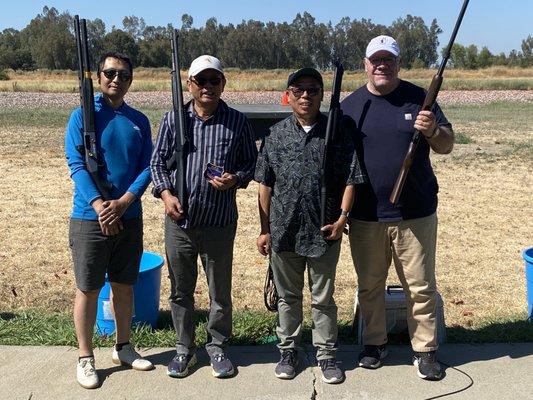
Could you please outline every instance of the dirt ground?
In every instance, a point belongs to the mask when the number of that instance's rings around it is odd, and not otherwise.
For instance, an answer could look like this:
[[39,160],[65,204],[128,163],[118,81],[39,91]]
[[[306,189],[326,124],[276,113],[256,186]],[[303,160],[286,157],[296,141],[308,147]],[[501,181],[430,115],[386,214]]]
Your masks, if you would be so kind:
[[[533,121],[530,114],[525,125],[475,123],[464,120],[456,121],[454,128],[472,137],[472,144],[457,144],[452,155],[432,155],[433,164],[440,184],[437,271],[438,288],[444,300],[447,325],[477,326],[489,320],[498,320],[525,314],[526,304],[524,269],[521,251],[533,244],[533,226],[531,216],[532,159],[530,150],[515,150],[532,145]],[[45,311],[66,311],[71,309],[74,290],[74,282],[67,236],[72,187],[63,153],[63,129],[19,126],[7,128],[0,127],[0,244],[0,311],[35,308]],[[235,249],[233,291],[234,304],[237,309],[263,309],[262,290],[266,261],[256,250],[255,241],[259,228],[256,206],[257,184],[251,183],[249,188],[238,192],[240,216]],[[351,318],[356,282],[348,241],[345,236],[336,280],[336,297],[341,318]],[[145,230],[145,249],[164,254],[163,235],[163,210],[161,202],[150,195],[148,190],[143,199]],[[197,305],[203,309],[208,305],[205,277],[202,272],[197,290]],[[163,269],[161,308],[168,309],[169,284]],[[392,267],[388,283],[399,283]]]

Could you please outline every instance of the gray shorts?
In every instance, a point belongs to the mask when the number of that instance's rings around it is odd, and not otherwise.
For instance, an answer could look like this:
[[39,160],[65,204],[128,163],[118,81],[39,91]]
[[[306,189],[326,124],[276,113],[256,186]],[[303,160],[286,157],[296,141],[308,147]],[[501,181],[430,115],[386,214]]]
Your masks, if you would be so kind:
[[105,236],[101,231],[98,221],[74,219],[70,219],[69,236],[69,243],[72,253],[76,283],[77,288],[83,291],[97,290],[104,286],[106,272],[110,282],[134,285],[137,280],[140,262],[143,250],[143,227],[142,218],[135,218],[123,221],[124,228],[119,234],[112,236]]

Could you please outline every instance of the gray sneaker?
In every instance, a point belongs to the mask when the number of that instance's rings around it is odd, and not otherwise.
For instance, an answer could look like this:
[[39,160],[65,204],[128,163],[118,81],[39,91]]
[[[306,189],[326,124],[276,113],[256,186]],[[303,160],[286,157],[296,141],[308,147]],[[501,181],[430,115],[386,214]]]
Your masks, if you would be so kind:
[[343,371],[339,367],[337,362],[335,358],[330,358],[326,359],[317,361],[322,372],[322,379],[325,383],[334,384],[343,382],[345,379],[345,375]]
[[417,375],[421,378],[427,380],[432,380],[434,381],[443,379],[443,372],[441,367],[436,358],[436,351],[431,351],[429,352],[415,352],[413,359],[413,363],[417,370]]
[[184,354],[176,354],[169,364],[167,368],[167,375],[171,377],[178,378],[184,377],[188,375],[190,368],[196,364],[197,360],[195,354],[190,355]]
[[217,353],[210,355],[210,363],[212,367],[212,376],[219,378],[228,377],[234,374],[234,370],[233,365],[227,357],[225,353]]
[[275,376],[280,379],[293,379],[296,374],[296,369],[298,364],[297,353],[295,350],[284,350],[281,354],[281,358],[276,366],[275,371]]
[[360,353],[359,358],[359,366],[369,369],[376,369],[381,366],[381,362],[388,354],[387,350],[386,345],[376,346],[378,345],[365,345],[364,350]]

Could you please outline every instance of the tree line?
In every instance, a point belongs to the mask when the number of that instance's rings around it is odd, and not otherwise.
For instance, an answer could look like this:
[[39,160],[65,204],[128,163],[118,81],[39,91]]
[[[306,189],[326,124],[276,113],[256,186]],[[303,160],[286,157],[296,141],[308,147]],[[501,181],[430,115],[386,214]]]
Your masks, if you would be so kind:
[[[402,50],[402,68],[426,68],[435,65],[438,59],[439,35],[442,31],[435,18],[428,26],[421,17],[409,15],[397,19],[389,26],[374,23],[369,19],[351,19],[345,16],[337,24],[317,22],[310,13],[297,14],[291,23],[285,22],[279,23],[250,20],[235,24],[221,25],[214,16],[208,19],[203,27],[193,28],[193,17],[187,14],[182,15],[179,33],[181,66],[186,68],[193,59],[202,54],[212,54],[221,59],[226,67],[235,67],[243,69],[292,69],[304,66],[313,66],[322,70],[331,68],[333,59],[338,57],[347,69],[361,69],[367,43],[371,38],[381,34],[387,34],[396,38]],[[77,57],[73,26],[73,16],[67,12],[60,13],[56,8],[44,7],[42,12],[20,31],[12,28],[4,29],[0,34],[0,69],[10,68],[17,70],[52,69],[77,69]],[[97,56],[106,51],[119,51],[130,56],[136,66],[151,67],[171,67],[171,59],[169,39],[173,28],[171,24],[164,26],[148,26],[142,17],[126,16],[122,22],[122,28],[113,27],[109,32],[101,19],[87,20],[89,47],[92,55]],[[475,45],[465,46],[456,43],[452,48],[450,62],[452,67],[470,69],[482,68],[494,65],[503,65],[529,67],[533,65],[533,38],[531,35],[522,41],[521,51],[512,50],[509,54],[492,54],[486,46],[479,50]]]

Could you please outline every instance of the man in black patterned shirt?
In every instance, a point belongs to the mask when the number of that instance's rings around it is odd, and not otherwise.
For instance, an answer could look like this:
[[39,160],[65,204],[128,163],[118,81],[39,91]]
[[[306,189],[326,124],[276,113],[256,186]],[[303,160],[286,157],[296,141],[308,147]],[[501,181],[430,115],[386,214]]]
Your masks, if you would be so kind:
[[[207,327],[208,339],[206,346],[215,377],[233,376],[234,368],[225,351],[232,327],[231,281],[233,249],[237,220],[236,190],[247,186],[253,175],[257,154],[257,150],[250,124],[243,114],[229,107],[220,98],[226,82],[220,62],[217,58],[204,54],[193,61],[188,72],[187,86],[193,97],[192,101],[185,105],[185,122],[189,144],[186,159],[186,190],[188,197],[188,209],[184,210],[174,190],[176,183],[176,171],[167,169],[166,163],[172,156],[177,138],[176,125],[174,112],[169,112],[163,117],[151,162],[151,171],[154,185],[153,194],[163,200],[166,215],[165,224],[165,244],[171,289],[170,300],[173,323],[177,334],[177,353],[168,366],[168,376],[183,377],[187,375],[191,366],[196,362],[194,332],[194,292],[198,274],[197,262],[199,255],[208,281],[211,304]],[[206,170],[209,163],[220,168],[219,177]]]
[[279,314],[277,332],[280,342],[281,359],[276,367],[275,374],[280,379],[291,379],[296,375],[297,359],[296,349],[300,340],[302,325],[302,291],[304,284],[304,273],[307,265],[312,299],[313,343],[317,349],[317,357],[325,383],[341,383],[345,375],[336,362],[337,338],[337,308],[333,297],[335,274],[340,251],[341,238],[354,197],[354,185],[364,181],[355,150],[355,143],[342,122],[334,151],[332,175],[326,177],[328,181],[335,181],[342,196],[338,219],[330,225],[320,226],[320,192],[321,164],[324,147],[327,118],[319,112],[323,93],[323,81],[319,72],[312,68],[302,68],[289,76],[286,93],[293,111],[292,115],[272,127],[263,141],[257,163],[254,179],[259,182],[259,209],[261,224],[261,233],[257,240],[258,251],[264,255],[271,254],[271,264],[274,275],[274,280],[280,299],[278,305]]

